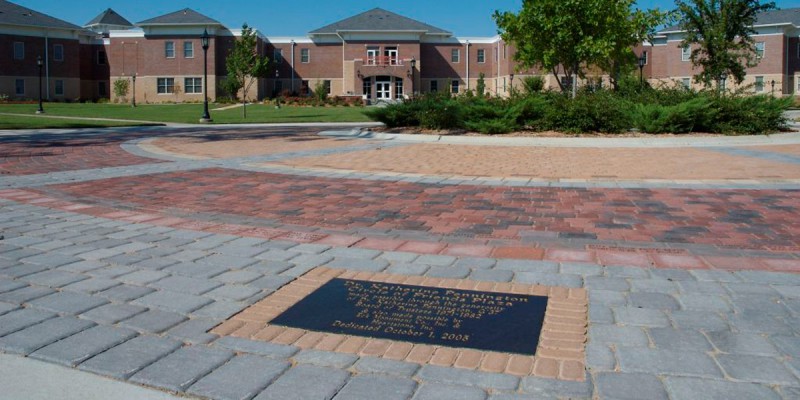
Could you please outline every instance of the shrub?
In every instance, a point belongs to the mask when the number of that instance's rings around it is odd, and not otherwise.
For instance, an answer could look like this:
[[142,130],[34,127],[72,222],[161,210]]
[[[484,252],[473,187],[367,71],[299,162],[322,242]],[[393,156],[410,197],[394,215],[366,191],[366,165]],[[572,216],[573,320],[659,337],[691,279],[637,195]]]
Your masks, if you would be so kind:
[[114,93],[117,98],[124,98],[128,96],[130,86],[130,82],[126,79],[118,79],[114,81],[113,88]]
[[759,96],[731,96],[715,97],[714,104],[716,115],[710,128],[711,132],[730,134],[759,134],[773,132],[785,129],[787,121],[784,112],[791,106],[793,99],[789,97],[783,98],[777,98],[765,95]]
[[629,129],[631,125],[631,118],[627,110],[630,105],[607,90],[600,90],[595,93],[582,92],[574,100],[564,95],[554,95],[551,105],[544,113],[541,124],[541,128],[575,133],[590,132],[617,133]]
[[539,76],[527,76],[522,79],[523,87],[527,95],[538,93],[542,91],[544,87],[544,81],[543,77]]
[[636,105],[633,118],[636,127],[645,133],[688,133],[694,131],[705,131],[711,127],[715,112],[709,99],[702,97],[693,100],[675,105],[641,104]]

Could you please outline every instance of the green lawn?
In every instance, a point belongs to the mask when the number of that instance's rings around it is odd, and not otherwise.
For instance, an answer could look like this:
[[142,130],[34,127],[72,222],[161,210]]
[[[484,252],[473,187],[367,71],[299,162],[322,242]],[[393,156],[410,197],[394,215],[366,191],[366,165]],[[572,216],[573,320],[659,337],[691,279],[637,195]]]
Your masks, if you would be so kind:
[[[247,119],[242,118],[242,107],[223,110],[214,109],[225,106],[212,105],[210,112],[214,123],[228,124],[233,123],[277,123],[300,122],[366,122],[371,121],[362,113],[365,109],[361,107],[284,107],[277,109],[270,105],[254,104],[247,107]],[[156,122],[197,123],[202,113],[203,104],[138,105],[135,109],[129,105],[105,104],[79,104],[51,103],[44,106],[48,115],[78,117],[105,118]],[[8,104],[0,104],[0,113],[14,113],[35,114],[38,105]],[[9,116],[0,116],[0,121],[4,120]]]
[[154,124],[108,121],[95,121],[75,119],[57,118],[50,118],[35,115],[29,116],[18,116],[0,115],[0,129],[51,129],[49,128],[62,129],[91,128],[110,127],[133,126],[145,126]]

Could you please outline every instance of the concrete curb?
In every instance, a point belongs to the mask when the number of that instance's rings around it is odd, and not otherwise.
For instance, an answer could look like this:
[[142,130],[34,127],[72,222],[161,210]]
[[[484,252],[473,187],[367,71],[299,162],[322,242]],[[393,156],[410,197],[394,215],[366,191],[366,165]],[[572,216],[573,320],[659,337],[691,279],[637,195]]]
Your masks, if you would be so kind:
[[800,132],[783,133],[774,135],[717,137],[657,137],[635,138],[549,138],[525,137],[471,136],[427,135],[415,134],[393,134],[354,129],[347,131],[323,131],[318,134],[322,136],[333,137],[390,140],[424,143],[432,143],[491,146],[521,146],[544,147],[636,148],[649,147],[670,148],[681,147],[719,147],[742,146],[760,146],[794,144],[800,144]]

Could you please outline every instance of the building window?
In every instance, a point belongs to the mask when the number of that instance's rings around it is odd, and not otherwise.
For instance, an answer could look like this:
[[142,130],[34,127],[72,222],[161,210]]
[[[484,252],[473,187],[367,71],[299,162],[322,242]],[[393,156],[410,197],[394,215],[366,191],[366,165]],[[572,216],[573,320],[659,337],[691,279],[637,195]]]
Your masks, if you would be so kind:
[[303,96],[307,96],[310,94],[309,85],[309,81],[307,80],[301,80],[301,89],[300,94]]
[[330,95],[332,92],[331,84],[331,80],[324,80],[323,83],[323,89],[326,94]]
[[483,49],[478,49],[477,52],[477,62],[480,63],[485,63],[485,50]]
[[310,50],[308,49],[301,49],[301,63],[309,63],[310,61]]
[[756,77],[755,78],[755,92],[763,92],[764,90],[764,77],[762,76],[758,76]]
[[64,61],[64,49],[63,45],[59,44],[55,44],[53,48],[53,57],[54,61]]
[[184,54],[184,58],[194,58],[194,51],[193,42],[189,41],[185,41],[184,44],[183,48]]
[[13,49],[14,49],[14,53],[13,55],[15,60],[20,60],[24,59],[25,51],[25,46],[23,42],[14,42]]
[[460,81],[458,80],[453,80],[451,86],[451,91],[453,94],[457,94],[459,93],[459,89]]
[[97,56],[97,64],[100,65],[106,65],[107,63],[107,59],[106,52],[104,51],[98,51]]
[[174,94],[174,78],[157,78],[157,94]]
[[572,88],[573,81],[573,77],[571,76],[562,76],[561,79],[562,86],[566,88]]
[[644,51],[641,56],[642,57],[644,61],[644,65],[648,65],[649,61],[649,56],[647,51]]
[[372,84],[372,82],[371,78],[365,78],[363,79],[362,90],[364,95],[366,95],[366,98],[369,99],[371,98]]
[[682,81],[683,86],[687,89],[690,89],[691,87],[691,78],[683,78]]
[[390,65],[397,65],[398,63],[398,49],[395,47],[388,47],[384,49],[384,55],[385,59],[389,66]]
[[691,48],[687,46],[688,47],[682,47],[681,50],[681,60],[685,62],[686,61],[690,61],[691,57]]
[[166,41],[168,42],[165,42],[165,57],[168,58],[174,58],[175,56],[175,51],[174,42],[170,41]]
[[460,61],[460,49],[451,49],[451,62],[454,63],[459,63]]
[[277,65],[278,64],[282,63],[283,58],[282,55],[282,49],[275,48],[274,51],[273,55],[274,61]]
[[438,81],[434,80],[433,80],[431,81],[430,82],[430,91],[433,92],[438,92]]
[[18,96],[24,96],[25,94],[25,80],[23,79],[16,79],[15,82],[15,94]]
[[756,53],[756,57],[759,59],[763,58],[765,54],[765,42],[756,42],[755,45]]
[[399,99],[403,98],[404,92],[403,79],[399,78],[395,78],[395,99]]
[[55,87],[54,89],[55,95],[59,96],[63,96],[64,94],[64,81],[62,80],[55,80]]
[[98,82],[98,93],[100,97],[103,97],[107,96],[107,83],[105,82]]
[[186,94],[203,94],[202,83],[202,78],[185,78],[184,86]]
[[367,57],[368,65],[377,65],[377,60],[379,56],[380,49],[378,47],[374,46],[371,46],[367,47]]

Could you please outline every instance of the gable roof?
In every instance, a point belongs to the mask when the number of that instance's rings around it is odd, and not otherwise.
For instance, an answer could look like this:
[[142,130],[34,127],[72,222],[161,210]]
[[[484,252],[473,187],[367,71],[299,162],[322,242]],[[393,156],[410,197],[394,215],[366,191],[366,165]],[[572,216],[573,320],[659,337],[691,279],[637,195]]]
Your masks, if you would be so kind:
[[73,24],[30,9],[21,6],[4,0],[0,0],[0,24],[22,26],[49,28],[72,30],[79,30],[83,31],[83,28]]
[[[759,13],[753,27],[773,25],[786,25],[790,24],[795,26],[800,27],[800,8],[786,8],[788,9],[774,10]],[[658,32],[659,34],[681,32],[685,30],[681,25],[673,25]]]
[[109,8],[84,25],[86,27],[96,25],[108,25],[125,26],[132,27],[133,24],[110,8]]
[[135,25],[139,26],[162,25],[222,25],[221,23],[213,19],[188,8],[139,22]]
[[451,35],[451,33],[442,29],[400,15],[380,8],[376,8],[345,19],[315,30],[310,32],[310,34],[336,34],[337,32],[358,31],[387,31],[391,32],[412,31],[417,31],[432,34]]

